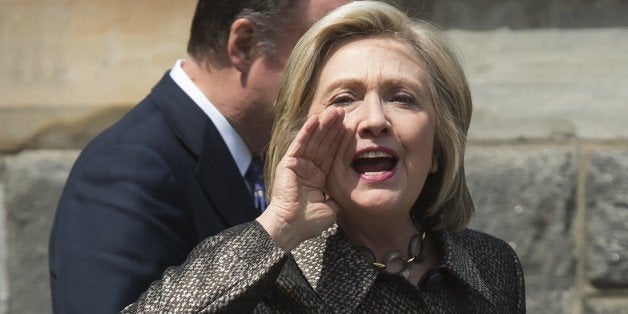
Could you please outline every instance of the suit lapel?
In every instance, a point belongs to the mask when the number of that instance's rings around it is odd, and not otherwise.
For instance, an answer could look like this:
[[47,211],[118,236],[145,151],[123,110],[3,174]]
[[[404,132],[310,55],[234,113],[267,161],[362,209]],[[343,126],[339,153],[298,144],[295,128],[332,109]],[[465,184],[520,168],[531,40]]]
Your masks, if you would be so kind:
[[162,112],[170,127],[183,144],[198,160],[196,175],[198,180],[209,200],[228,225],[232,226],[253,220],[260,214],[254,206],[252,198],[226,145],[215,127],[206,115],[178,85],[172,80],[167,72],[162,79],[155,87],[150,96]]
[[259,211],[255,208],[253,200],[239,172],[235,162],[231,156],[223,140],[213,125],[208,123],[205,135],[203,149],[200,157],[196,174],[199,181],[205,192],[208,196],[226,222],[231,226],[254,220],[259,215]]
[[149,97],[157,106],[163,114],[170,128],[177,137],[188,150],[197,158],[202,153],[203,145],[204,133],[209,120],[205,114],[193,101],[171,78],[168,71],[160,81],[153,89]]

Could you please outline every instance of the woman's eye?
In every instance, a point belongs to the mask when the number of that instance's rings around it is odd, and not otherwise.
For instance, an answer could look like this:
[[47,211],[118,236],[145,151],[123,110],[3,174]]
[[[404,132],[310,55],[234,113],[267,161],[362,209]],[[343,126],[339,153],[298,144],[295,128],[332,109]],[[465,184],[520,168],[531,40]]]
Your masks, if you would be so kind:
[[399,93],[392,95],[390,101],[401,104],[408,105],[414,104],[416,102],[414,97],[411,95],[404,93]]
[[411,93],[403,91],[398,91],[396,92],[391,94],[388,100],[388,101],[405,106],[416,106],[418,102],[416,97]]
[[333,105],[340,106],[345,106],[351,104],[353,101],[354,103],[354,98],[350,95],[340,95],[333,98],[330,103]]

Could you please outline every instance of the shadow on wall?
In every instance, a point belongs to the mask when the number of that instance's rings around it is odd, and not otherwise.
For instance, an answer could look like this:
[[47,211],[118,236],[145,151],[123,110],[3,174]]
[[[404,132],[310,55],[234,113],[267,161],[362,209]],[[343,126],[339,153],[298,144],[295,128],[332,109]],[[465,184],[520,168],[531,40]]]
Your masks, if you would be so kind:
[[529,0],[525,1],[517,0],[451,0],[447,1],[427,0],[394,0],[400,7],[407,8],[412,15],[429,20],[446,29],[489,30],[504,27],[512,29],[547,28],[590,28],[613,27],[628,27],[628,1],[618,0]]

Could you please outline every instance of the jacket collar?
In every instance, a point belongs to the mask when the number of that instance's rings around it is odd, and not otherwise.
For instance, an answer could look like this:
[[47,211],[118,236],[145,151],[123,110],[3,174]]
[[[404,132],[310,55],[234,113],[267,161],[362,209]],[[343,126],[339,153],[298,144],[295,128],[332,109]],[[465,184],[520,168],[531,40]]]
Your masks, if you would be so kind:
[[456,241],[457,237],[462,236],[460,233],[454,234],[442,231],[438,231],[432,233],[436,241],[436,245],[441,253],[441,258],[439,263],[439,267],[447,271],[462,282],[474,292],[492,304],[494,304],[492,295],[488,287],[481,276],[478,266],[465,246]]
[[255,219],[259,213],[254,206],[253,200],[227,147],[217,130],[206,115],[180,87],[173,81],[167,71],[163,78],[154,88],[150,96],[162,112],[169,126],[181,142],[198,161],[196,172],[197,179],[211,202],[226,222],[231,226],[243,223]]
[[353,310],[359,305],[373,284],[378,273],[352,246],[351,242],[343,233],[338,231],[338,226],[334,225],[318,237],[305,242],[292,251],[292,255],[304,276],[310,285],[323,300],[325,304],[332,308],[333,312],[345,312],[349,309]]
[[[323,300],[335,312],[344,312],[355,309],[362,301],[376,280],[378,273],[355,249],[347,237],[334,225],[318,237],[305,242],[292,251],[292,256],[309,284]],[[439,231],[431,233],[436,239],[435,244],[442,254],[439,264],[436,268],[449,272],[452,276],[466,285],[474,292],[492,304],[492,296],[471,256],[465,247],[456,242],[456,237],[446,232]]]

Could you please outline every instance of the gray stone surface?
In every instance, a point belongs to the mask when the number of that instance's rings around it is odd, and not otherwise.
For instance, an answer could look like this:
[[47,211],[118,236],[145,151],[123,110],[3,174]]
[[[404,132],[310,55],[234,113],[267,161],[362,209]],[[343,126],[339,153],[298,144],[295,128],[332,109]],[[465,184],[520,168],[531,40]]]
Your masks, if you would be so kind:
[[628,28],[610,29],[553,29],[518,31],[505,29],[483,32],[455,31],[448,32],[453,40],[461,49],[474,100],[474,109],[469,138],[486,140],[491,139],[497,140],[522,138],[533,139],[544,138],[561,139],[574,137],[592,139],[628,138],[628,129],[624,118],[628,115]]
[[435,22],[447,28],[458,28],[480,30],[492,29],[502,27],[507,27],[515,29],[540,28],[568,28],[628,26],[628,2],[620,0],[528,0],[524,1],[518,0],[395,0],[395,2],[412,8],[411,12]]
[[77,155],[77,151],[32,151],[5,158],[5,168],[0,177],[5,184],[6,228],[6,236],[8,252],[7,257],[9,288],[8,313],[46,313],[51,311],[49,290],[48,261],[47,256],[49,235],[54,214],[60,194],[70,168]]
[[3,173],[4,164],[4,160],[0,156],[0,313],[6,313],[6,308],[8,297],[6,271],[6,259],[5,259],[7,248],[5,240],[5,229],[6,231],[5,218],[6,214],[4,196],[4,185],[1,174]]
[[[527,144],[523,145],[470,145],[466,160],[467,176],[477,212],[471,226],[502,238],[514,247],[523,264],[526,282],[528,313],[622,313],[628,299],[613,281],[627,273],[624,254],[628,251],[622,244],[628,243],[625,212],[628,165],[628,149],[606,149],[592,153],[586,185],[588,241],[587,259],[600,259],[605,270],[597,273],[589,267],[588,274],[596,287],[605,289],[595,292],[596,297],[584,299],[580,311],[577,302],[575,265],[576,261],[573,233],[583,231],[574,229],[576,177],[579,155],[578,150],[572,146]],[[4,266],[9,269],[4,275],[4,282],[9,282],[9,291],[4,285],[6,300],[4,311],[10,313],[50,313],[47,261],[47,246],[50,226],[58,198],[70,167],[78,151],[39,150],[26,152],[0,159],[0,212],[6,215],[5,228],[1,228],[6,239],[5,245],[0,244],[0,252],[6,256]],[[612,252],[618,252],[619,261],[614,262]],[[611,298],[603,294],[610,291]]]
[[529,313],[571,313],[576,286],[575,277],[575,257],[572,233],[575,205],[577,155],[575,148],[560,146],[534,146],[530,147],[510,146],[478,147],[471,146],[468,150],[466,161],[467,178],[471,194],[474,200],[476,211],[471,227],[494,235],[508,242],[515,250],[523,265],[526,284],[526,302]]
[[589,298],[584,301],[583,308],[583,313],[598,314],[628,314],[628,298]]
[[587,176],[586,191],[588,242],[587,253],[588,277],[592,284],[598,287],[605,288],[621,287],[628,288],[628,147],[622,149],[594,152],[591,157],[589,172]]

